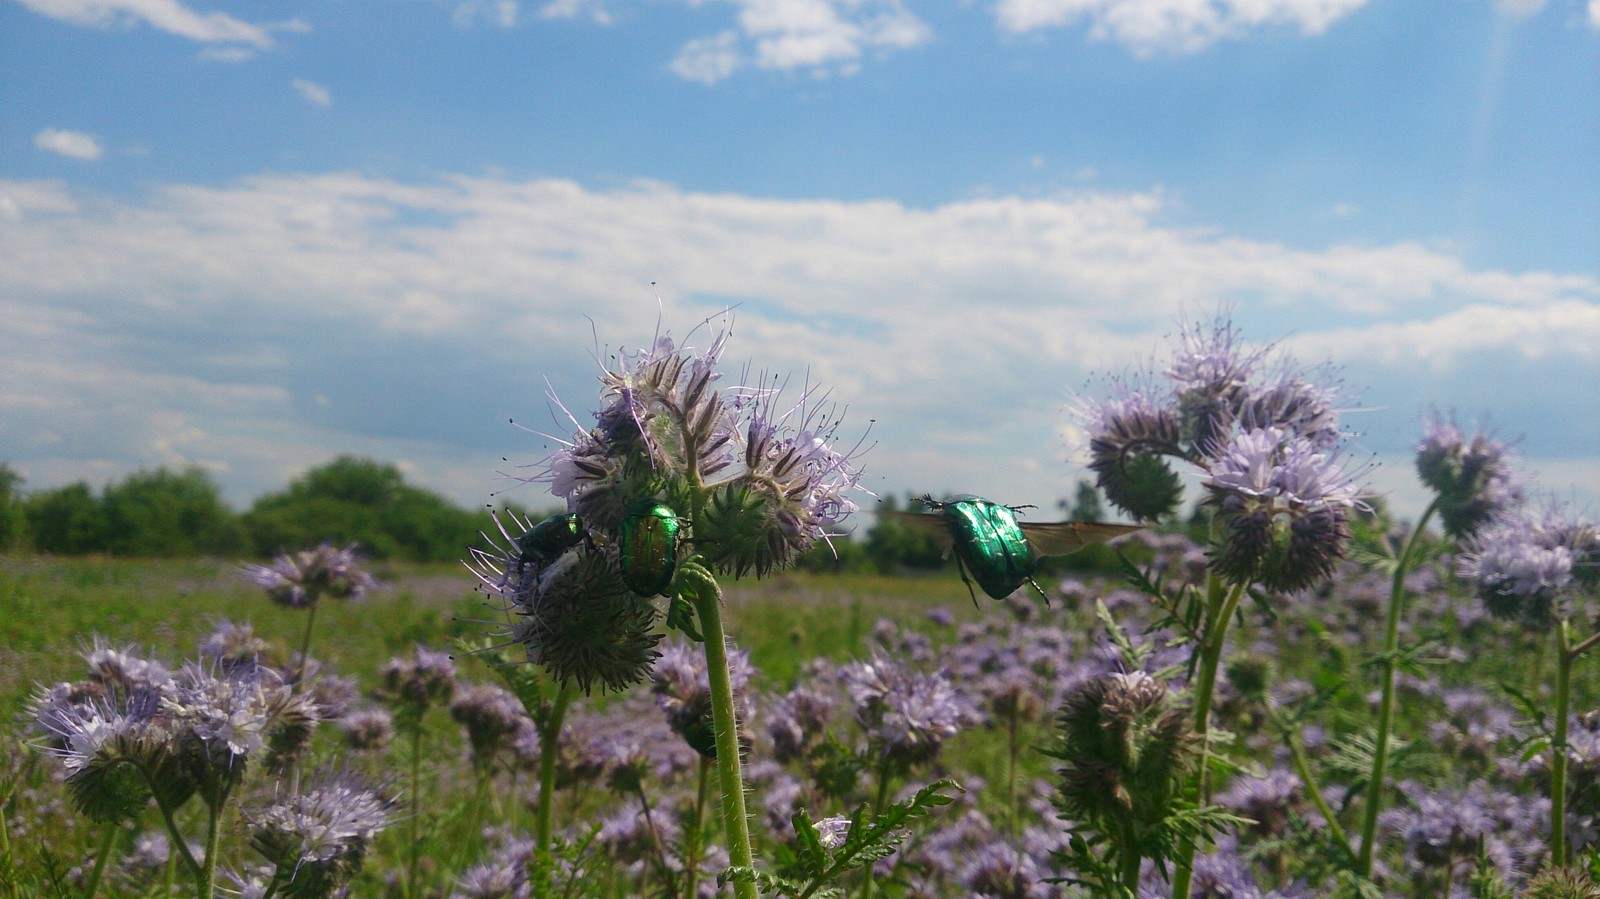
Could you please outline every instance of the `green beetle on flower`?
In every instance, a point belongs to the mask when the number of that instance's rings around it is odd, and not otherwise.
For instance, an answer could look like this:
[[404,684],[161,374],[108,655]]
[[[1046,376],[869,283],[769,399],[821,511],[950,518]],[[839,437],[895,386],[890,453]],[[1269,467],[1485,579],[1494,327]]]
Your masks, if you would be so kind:
[[623,581],[635,594],[646,597],[668,595],[678,566],[679,548],[683,523],[669,505],[646,500],[636,505],[623,517],[619,531],[619,558]]
[[579,515],[570,513],[551,515],[513,540],[519,552],[516,562],[520,569],[539,569],[556,560],[560,555],[586,539],[588,535],[585,523]]
[[1077,521],[1022,523],[1016,513],[1033,506],[1006,506],[972,495],[959,495],[948,501],[938,501],[926,495],[917,499],[933,513],[889,512],[895,519],[932,535],[943,544],[945,559],[954,553],[959,573],[973,596],[972,579],[992,598],[1002,600],[1026,583],[1048,601],[1048,597],[1034,580],[1040,558],[1065,555],[1092,544],[1108,541],[1140,529],[1140,526]]

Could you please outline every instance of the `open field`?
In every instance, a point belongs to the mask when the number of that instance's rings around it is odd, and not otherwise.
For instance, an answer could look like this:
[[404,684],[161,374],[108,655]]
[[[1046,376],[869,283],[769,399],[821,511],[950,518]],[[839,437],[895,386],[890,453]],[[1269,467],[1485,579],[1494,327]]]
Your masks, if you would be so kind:
[[[1147,599],[1117,583],[1046,585],[1057,598],[1048,611],[1036,602],[972,603],[954,573],[919,579],[789,574],[727,589],[727,629],[751,660],[751,809],[765,857],[781,858],[796,801],[819,820],[869,800],[878,782],[869,768],[846,787],[818,788],[818,767],[775,748],[774,732],[798,686],[830,699],[826,736],[848,750],[864,745],[863,727],[839,689],[845,664],[880,657],[922,674],[941,672],[963,710],[958,727],[936,754],[906,768],[890,793],[945,775],[967,789],[880,869],[879,895],[1076,895],[1045,880],[1067,873],[1051,859],[1065,844],[1052,805],[1055,762],[1036,750],[1055,743],[1053,710],[1072,686],[1118,665],[1091,607],[1097,597],[1152,655],[1149,670],[1185,657],[1138,636],[1155,616]],[[1479,851],[1516,883],[1545,851],[1540,821],[1549,809],[1539,754],[1519,751],[1533,730],[1502,683],[1537,701],[1555,670],[1544,640],[1488,618],[1430,565],[1412,576],[1404,641],[1423,650],[1402,677],[1397,735],[1405,741],[1390,765],[1396,789],[1384,833],[1390,895],[1431,896],[1465,882]],[[1223,838],[1215,869],[1250,871],[1260,895],[1324,895],[1326,868],[1316,857],[1322,819],[1292,771],[1286,733],[1301,742],[1332,811],[1351,828],[1361,804],[1350,757],[1371,715],[1376,675],[1363,665],[1380,644],[1385,578],[1347,566],[1327,589],[1281,601],[1270,618],[1248,604],[1229,640],[1230,678],[1255,670],[1267,683],[1265,699],[1222,684],[1215,709],[1235,743],[1223,750],[1241,769],[1222,778],[1217,801],[1258,822]],[[46,684],[80,679],[93,635],[177,670],[224,619],[251,626],[269,666],[292,662],[307,613],[273,605],[228,562],[7,558],[0,561],[0,695],[9,746],[41,740],[26,724],[28,698]],[[555,829],[578,845],[564,895],[639,896],[681,887],[685,861],[713,873],[725,863],[699,781],[706,769],[667,725],[649,684],[627,694],[577,699],[568,715]],[[515,869],[520,838],[533,827],[534,756],[509,744],[474,752],[461,725],[437,705],[422,722],[421,802],[375,840],[351,895],[402,895],[414,844],[419,895],[525,895],[484,888],[494,870]],[[358,602],[321,602],[311,649],[326,678],[344,678],[344,708],[319,727],[302,772],[337,758],[408,795],[406,740],[359,752],[346,748],[340,719],[369,706],[387,659],[411,656],[416,645],[455,652],[458,640],[482,641],[496,617],[460,567],[394,565],[373,571],[384,587]],[[13,750],[4,768],[6,826],[0,896],[77,895],[101,831],[73,814],[51,757]],[[113,835],[114,860],[98,894],[124,896],[186,894],[171,853],[154,862],[145,843],[161,821],[148,809]],[[1573,766],[1574,843],[1583,846],[1600,811],[1600,754],[1583,747]],[[232,818],[223,836],[225,867],[248,884],[245,826]],[[1429,845],[1418,817],[1471,807],[1476,817]],[[483,658],[457,654],[455,691],[499,681]],[[1594,680],[1580,663],[1574,678],[1575,714],[1595,707]],[[640,762],[644,785],[621,792],[611,775],[622,757]],[[251,771],[242,803],[271,793],[271,777],[260,766]],[[1169,575],[1182,576],[1182,550],[1170,539],[1156,560]],[[204,828],[192,802],[176,823],[189,834]]]

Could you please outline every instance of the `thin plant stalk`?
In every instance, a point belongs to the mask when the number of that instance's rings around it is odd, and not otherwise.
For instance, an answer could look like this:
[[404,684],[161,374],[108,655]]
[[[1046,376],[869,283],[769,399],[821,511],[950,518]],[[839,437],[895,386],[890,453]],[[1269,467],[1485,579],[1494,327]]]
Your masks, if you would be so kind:
[[163,799],[161,793],[155,790],[152,783],[152,792],[171,840],[175,858],[181,858],[193,877],[200,877],[202,873],[202,866],[198,860],[194,858],[182,833],[178,827],[172,810]]
[[[1217,673],[1225,647],[1227,631],[1247,585],[1241,583],[1226,587],[1220,577],[1212,573],[1208,577],[1206,614],[1194,695],[1194,731],[1200,737],[1201,755],[1191,794],[1197,803],[1204,803],[1208,797],[1210,757],[1209,720],[1214,694]],[[1191,840],[1180,847],[1174,868],[1172,883],[1174,899],[1188,899],[1193,873],[1193,860],[1197,845]]]
[[[704,638],[717,754],[716,764],[722,796],[722,813],[728,846],[730,864],[736,867],[753,868],[753,854],[744,792],[736,714],[725,632],[721,615],[721,592],[714,578],[704,569],[696,566],[687,573],[693,582],[692,594]],[[734,895],[742,899],[758,899],[756,885],[752,882],[734,882]]]
[[1368,785],[1363,821],[1361,845],[1357,862],[1357,873],[1364,878],[1371,876],[1377,833],[1377,824],[1383,801],[1389,745],[1394,716],[1396,663],[1399,646],[1399,628],[1405,597],[1404,580],[1414,562],[1415,552],[1427,524],[1438,508],[1441,501],[1437,496],[1426,509],[1396,560],[1387,614],[1384,648],[1382,658],[1382,683],[1379,716],[1372,770]]
[[105,824],[104,833],[97,850],[95,864],[84,893],[85,899],[94,899],[100,884],[116,838],[120,830],[119,826],[115,821]]
[[1284,737],[1290,751],[1292,763],[1309,797],[1321,815],[1331,835],[1348,851],[1349,847],[1348,836],[1339,822],[1335,812],[1328,804],[1314,777],[1303,743],[1297,733],[1289,732]]
[[225,786],[219,786],[214,803],[208,803],[208,818],[207,837],[198,894],[201,899],[212,899],[215,891],[214,887],[217,867],[219,859],[223,813],[230,789]]
[[[879,768],[879,784],[873,807],[871,820],[875,820],[880,816],[887,801],[891,778],[891,771],[890,760],[886,754]],[[867,865],[864,870],[864,877],[861,894],[861,899],[869,899],[873,894],[875,865]]]
[[652,848],[657,866],[670,897],[675,899],[679,896],[677,884],[670,870],[648,798],[640,783],[635,783],[634,792],[640,803],[645,822],[650,835]]
[[1008,786],[1009,836],[1015,840],[1019,830],[1019,802],[1017,786],[1017,773],[1019,749],[1018,732],[1018,716],[1014,708],[1008,716]]
[[713,761],[701,756],[698,767],[696,800],[685,838],[685,883],[683,895],[691,898],[697,895],[698,875],[705,807],[708,801],[711,780],[710,772]]
[[305,678],[306,667],[313,630],[314,623],[319,603],[319,595],[313,591],[310,595],[309,611],[300,649],[298,662],[291,687],[291,694],[298,693]]
[[1569,712],[1571,671],[1576,655],[1572,650],[1569,620],[1564,617],[1558,623],[1557,633],[1558,643],[1555,722],[1551,750],[1551,850],[1552,864],[1559,867],[1567,864],[1566,826],[1568,710]]
[[420,835],[422,800],[420,789],[421,772],[422,722],[419,715],[412,732],[410,767],[410,781],[414,807],[409,824],[409,837],[407,883],[406,895],[414,899],[418,895],[417,884],[420,856]]
[[545,720],[539,728],[540,750],[539,790],[534,831],[536,853],[548,858],[551,843],[557,760],[559,748],[559,738],[565,715],[572,696],[572,689],[564,684],[560,688]]

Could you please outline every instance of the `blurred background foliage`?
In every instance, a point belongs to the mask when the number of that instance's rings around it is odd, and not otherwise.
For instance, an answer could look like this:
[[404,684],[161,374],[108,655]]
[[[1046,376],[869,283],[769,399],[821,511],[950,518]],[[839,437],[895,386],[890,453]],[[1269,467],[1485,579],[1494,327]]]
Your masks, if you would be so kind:
[[[437,494],[408,483],[397,465],[351,455],[343,455],[292,480],[283,490],[259,496],[247,510],[237,512],[225,502],[215,481],[203,468],[141,470],[97,489],[84,481],[28,492],[23,478],[7,464],[0,462],[0,552],[149,558],[246,557],[263,558],[327,541],[342,545],[353,543],[370,559],[409,562],[458,561],[497,530],[487,507],[468,511]],[[880,574],[934,573],[950,565],[940,545],[928,535],[885,516],[875,516],[852,534],[815,547],[796,566],[804,571]],[[1035,520],[1066,519],[1099,520],[1104,513],[1101,499],[1092,483],[1080,480],[1074,497],[1027,512]],[[1044,560],[1043,571],[1114,571],[1117,565],[1114,549],[1095,545],[1069,557]],[[909,495],[862,502],[865,511],[919,509]],[[536,520],[561,510],[553,502],[548,509],[502,506]]]

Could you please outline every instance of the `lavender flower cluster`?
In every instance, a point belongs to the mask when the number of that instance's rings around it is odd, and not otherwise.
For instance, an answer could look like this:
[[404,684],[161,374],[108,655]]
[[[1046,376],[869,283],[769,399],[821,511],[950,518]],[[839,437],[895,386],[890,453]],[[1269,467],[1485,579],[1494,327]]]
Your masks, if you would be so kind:
[[1258,583],[1274,592],[1304,589],[1326,579],[1347,548],[1350,514],[1362,508],[1356,483],[1362,471],[1350,469],[1339,455],[1344,433],[1334,404],[1339,390],[1328,370],[1306,371],[1267,350],[1249,350],[1231,324],[1222,319],[1212,324],[1184,328],[1161,379],[1152,374],[1111,381],[1108,399],[1079,399],[1076,410],[1087,432],[1088,464],[1107,499],[1138,521],[1156,521],[1172,514],[1183,500],[1183,482],[1172,462],[1182,463],[1200,476],[1221,532],[1210,553],[1215,569],[1234,583]]

